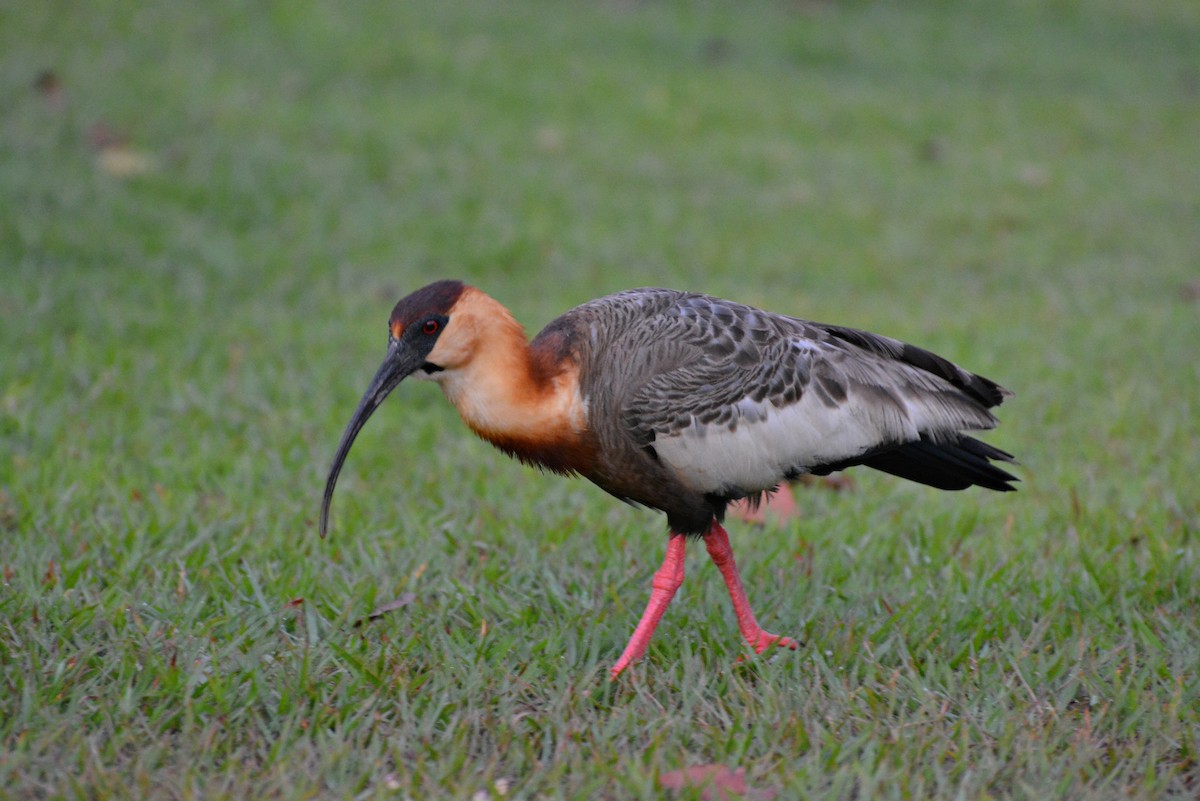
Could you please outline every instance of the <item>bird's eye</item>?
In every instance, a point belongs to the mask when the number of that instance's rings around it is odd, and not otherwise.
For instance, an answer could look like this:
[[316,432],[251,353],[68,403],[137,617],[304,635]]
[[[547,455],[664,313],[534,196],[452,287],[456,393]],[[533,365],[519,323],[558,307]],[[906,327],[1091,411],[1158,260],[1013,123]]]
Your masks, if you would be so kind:
[[434,335],[439,329],[440,325],[438,321],[434,319],[429,319],[424,322],[422,328],[422,332],[427,335]]

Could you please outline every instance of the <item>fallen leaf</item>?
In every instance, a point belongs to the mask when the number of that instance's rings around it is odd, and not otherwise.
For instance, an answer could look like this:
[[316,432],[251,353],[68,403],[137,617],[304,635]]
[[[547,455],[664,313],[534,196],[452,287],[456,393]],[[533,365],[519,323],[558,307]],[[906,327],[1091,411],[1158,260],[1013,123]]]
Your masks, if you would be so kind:
[[357,620],[352,626],[359,627],[368,622],[373,621],[386,614],[408,605],[416,599],[416,594],[410,592],[403,594],[394,600],[384,604],[372,611],[367,617]]
[[1194,279],[1184,283],[1180,288],[1180,295],[1183,300],[1193,302],[1200,302],[1200,279]]
[[97,151],[114,150],[120,150],[127,147],[129,138],[127,134],[113,127],[103,120],[98,120],[88,128],[88,141],[91,147]]
[[35,80],[34,85],[36,89],[44,94],[53,94],[62,90],[61,82],[55,71],[51,69],[41,71]]
[[46,69],[39,73],[34,83],[34,88],[51,108],[58,112],[66,108],[67,102],[67,96],[62,82],[57,73],[51,69]]
[[105,148],[99,153],[97,163],[102,172],[120,178],[132,177],[153,172],[157,167],[157,161],[152,155],[139,151],[122,148]]
[[129,137],[127,133],[113,127],[103,120],[99,120],[91,125],[88,130],[88,142],[97,153],[97,165],[102,172],[119,178],[123,178],[146,174],[155,171],[158,167],[158,159],[152,154],[129,147]]
[[725,801],[729,799],[746,798],[755,801],[770,801],[776,796],[776,790],[767,788],[757,789],[749,789],[745,779],[745,767],[732,770],[723,765],[696,765],[662,774],[658,781],[665,789],[680,790],[693,787],[701,788],[701,798],[705,801]]

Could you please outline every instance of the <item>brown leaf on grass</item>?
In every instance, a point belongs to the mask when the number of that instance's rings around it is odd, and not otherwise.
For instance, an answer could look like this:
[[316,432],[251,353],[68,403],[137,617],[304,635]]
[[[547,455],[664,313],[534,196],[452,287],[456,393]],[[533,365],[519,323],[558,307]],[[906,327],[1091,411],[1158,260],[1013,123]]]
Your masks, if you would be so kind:
[[88,142],[97,153],[97,165],[102,172],[119,178],[123,178],[147,174],[157,169],[158,163],[155,155],[129,147],[128,134],[111,126],[102,119],[91,125],[88,130]]
[[103,120],[97,120],[88,129],[88,143],[95,151],[116,150],[125,149],[129,143],[129,134],[115,128]]
[[353,627],[361,627],[364,623],[376,620],[386,614],[408,605],[415,600],[417,594],[409,592],[401,595],[395,599],[378,607],[367,616],[354,622]]
[[55,111],[64,110],[67,104],[67,96],[62,82],[57,73],[52,69],[46,69],[39,73],[33,84],[34,88],[41,96],[48,106]]
[[62,87],[61,82],[56,72],[51,69],[46,69],[39,73],[34,83],[35,88],[40,92],[47,95],[57,93],[62,91]]
[[1200,302],[1200,279],[1193,279],[1182,284],[1179,291],[1182,299],[1189,302]]
[[98,165],[102,172],[118,178],[123,178],[144,175],[154,171],[157,167],[157,160],[151,155],[144,152],[122,148],[108,148],[101,151],[97,158]]
[[768,788],[750,789],[745,781],[745,768],[731,770],[725,765],[695,765],[660,775],[659,782],[664,789],[679,790],[695,787],[701,788],[701,798],[705,801],[730,801],[734,799],[752,799],[752,801],[772,801],[778,792],[774,789]]

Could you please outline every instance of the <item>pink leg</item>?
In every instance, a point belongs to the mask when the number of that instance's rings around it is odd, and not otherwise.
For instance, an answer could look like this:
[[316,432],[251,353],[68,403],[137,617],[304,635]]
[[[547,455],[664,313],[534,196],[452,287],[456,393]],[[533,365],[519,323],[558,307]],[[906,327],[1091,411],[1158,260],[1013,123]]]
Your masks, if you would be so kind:
[[793,649],[798,648],[798,643],[793,639],[769,633],[759,625],[751,608],[743,587],[726,531],[715,519],[704,539],[711,559],[721,572],[727,586],[741,633],[756,653],[760,653],[770,645],[775,644]]
[[671,533],[663,563],[653,578],[650,599],[641,619],[621,656],[611,670],[611,676],[614,681],[627,666],[641,657],[647,649],[655,629],[684,578],[686,539],[683,535]]

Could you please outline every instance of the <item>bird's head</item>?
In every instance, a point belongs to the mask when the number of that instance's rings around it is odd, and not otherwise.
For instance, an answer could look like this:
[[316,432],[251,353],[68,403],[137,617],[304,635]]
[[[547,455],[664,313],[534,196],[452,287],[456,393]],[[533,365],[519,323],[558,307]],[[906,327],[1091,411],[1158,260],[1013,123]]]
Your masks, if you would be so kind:
[[327,531],[330,506],[338,476],[355,438],[370,417],[392,390],[408,377],[429,378],[445,370],[454,370],[469,359],[474,350],[477,334],[470,315],[457,313],[460,301],[470,288],[458,281],[444,280],[429,285],[399,300],[390,316],[387,354],[360,401],[343,434],[328,474],[320,517],[320,533],[323,538]]

